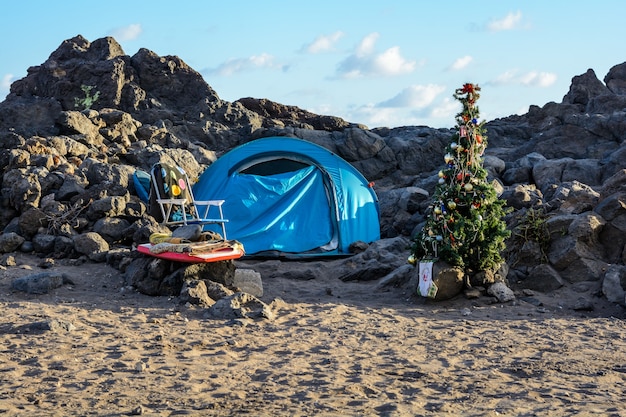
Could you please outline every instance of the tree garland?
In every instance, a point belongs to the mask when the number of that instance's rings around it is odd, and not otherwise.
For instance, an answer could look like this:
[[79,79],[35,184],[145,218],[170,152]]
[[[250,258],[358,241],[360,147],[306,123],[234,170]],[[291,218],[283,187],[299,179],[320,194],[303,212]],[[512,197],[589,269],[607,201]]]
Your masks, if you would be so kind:
[[476,105],[481,89],[476,85],[468,83],[455,90],[454,98],[460,101],[463,107],[461,112],[456,115],[457,131],[453,136],[451,142],[445,149],[444,166],[438,173],[439,178],[423,229],[413,239],[412,254],[408,261],[414,264],[420,259],[430,260],[439,259],[470,272],[496,268],[503,262],[500,252],[505,249],[504,241],[510,234],[503,219],[506,213],[504,201],[498,199],[494,186],[487,181],[488,172],[484,169],[482,157],[487,146],[487,138],[484,132],[484,121],[479,122],[479,109]]

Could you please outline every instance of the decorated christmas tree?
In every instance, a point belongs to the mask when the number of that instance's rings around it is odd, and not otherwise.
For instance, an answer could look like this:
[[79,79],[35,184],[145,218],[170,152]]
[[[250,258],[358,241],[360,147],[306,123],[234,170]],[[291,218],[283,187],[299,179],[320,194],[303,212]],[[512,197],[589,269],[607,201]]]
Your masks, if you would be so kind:
[[484,127],[484,121],[479,122],[479,109],[476,104],[480,96],[480,87],[468,83],[455,91],[454,97],[462,103],[462,110],[456,117],[457,127],[450,144],[446,147],[443,159],[444,165],[438,174],[439,178],[423,229],[414,237],[410,263],[440,260],[459,268],[468,276],[480,271],[497,269],[503,261],[501,252],[505,247],[505,240],[510,234],[503,219],[506,213],[505,202],[499,199],[493,184],[487,181],[487,172],[483,165],[482,157],[487,146],[487,139]]

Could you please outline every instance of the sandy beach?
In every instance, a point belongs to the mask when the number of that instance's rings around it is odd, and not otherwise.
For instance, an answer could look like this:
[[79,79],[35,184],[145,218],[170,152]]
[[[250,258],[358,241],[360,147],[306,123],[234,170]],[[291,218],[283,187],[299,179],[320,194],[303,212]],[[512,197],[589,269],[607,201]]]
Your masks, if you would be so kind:
[[[65,273],[72,282],[44,295],[32,295],[11,290],[12,279],[41,271],[39,258],[16,253],[16,264],[0,270],[0,416],[110,416],[133,415],[160,416],[190,415],[207,416],[441,416],[626,416],[626,328],[623,309],[597,296],[597,283],[565,287],[551,294],[534,294],[503,305],[486,296],[471,300],[461,296],[441,303],[418,298],[401,288],[376,289],[377,282],[342,282],[331,274],[304,281],[280,278],[280,270],[263,278],[265,303],[279,298],[276,320],[218,320],[208,317],[204,309],[178,303],[177,298],[144,296],[125,286],[121,272],[103,264],[66,265],[59,260],[53,268]],[[593,311],[578,311],[570,308],[579,296],[593,300]],[[237,266],[254,267],[256,263],[242,260]],[[298,264],[286,264],[280,268],[295,268]]]

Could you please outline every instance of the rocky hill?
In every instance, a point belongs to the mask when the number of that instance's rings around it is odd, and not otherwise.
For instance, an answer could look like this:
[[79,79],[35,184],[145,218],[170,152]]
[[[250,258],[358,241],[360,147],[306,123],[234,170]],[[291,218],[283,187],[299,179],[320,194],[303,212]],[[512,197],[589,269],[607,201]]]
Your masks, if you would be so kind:
[[[159,56],[145,48],[129,57],[112,37],[89,41],[79,35],[63,42],[42,65],[30,67],[26,77],[13,83],[5,101],[0,104],[0,165],[2,169],[0,228],[0,252],[29,251],[59,259],[89,259],[96,262],[107,261],[124,270],[133,244],[141,243],[160,226],[146,213],[146,207],[137,197],[130,178],[136,168],[147,170],[158,161],[174,161],[195,178],[222,153],[244,142],[267,136],[294,136],[322,145],[350,162],[375,184],[381,207],[381,240],[348,262],[341,279],[382,279],[387,284],[403,282],[410,273],[406,263],[406,245],[423,221],[442,161],[443,150],[454,132],[421,126],[372,129],[331,116],[319,115],[264,99],[242,98],[234,102],[223,101],[198,73],[176,56]],[[489,142],[484,163],[513,212],[506,220],[513,233],[507,248],[509,285],[520,289],[547,292],[565,285],[577,285],[623,305],[626,280],[626,63],[614,66],[601,82],[592,69],[574,78],[561,103],[532,106],[527,114],[495,120],[486,124]]]

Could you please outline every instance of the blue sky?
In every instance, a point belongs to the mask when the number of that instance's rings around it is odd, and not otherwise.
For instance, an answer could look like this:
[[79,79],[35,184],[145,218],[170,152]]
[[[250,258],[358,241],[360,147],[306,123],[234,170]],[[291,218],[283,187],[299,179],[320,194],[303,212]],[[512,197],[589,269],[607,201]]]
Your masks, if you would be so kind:
[[242,97],[266,98],[279,103],[297,106],[315,113],[336,116],[373,128],[383,126],[426,125],[432,127],[452,127],[460,105],[452,98],[453,91],[467,81],[482,86],[482,95],[478,104],[484,120],[525,113],[530,105],[543,105],[551,101],[560,102],[569,89],[572,77],[593,69],[601,81],[612,66],[625,62],[626,4],[623,0],[516,1],[476,0],[470,2],[414,0],[321,0],[306,2],[266,0],[141,1],[137,0],[92,2],[35,0],[3,2],[0,29],[0,100],[4,99],[12,82],[25,76],[28,67],[39,65],[65,40],[80,34],[90,41],[106,36],[114,36],[129,56],[143,47],[162,55],[177,55],[201,74],[222,99],[232,102]]

